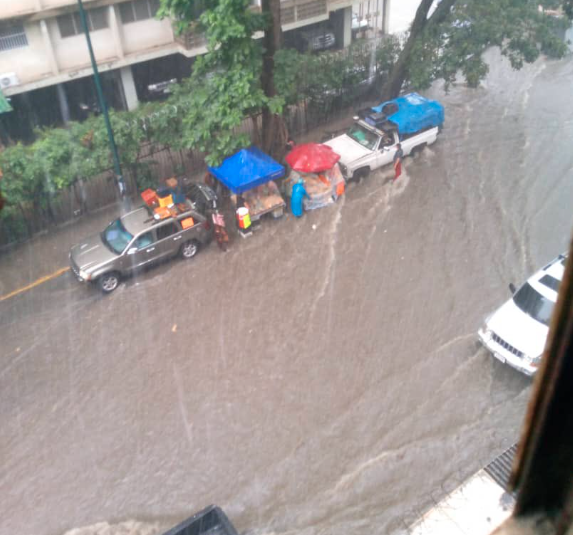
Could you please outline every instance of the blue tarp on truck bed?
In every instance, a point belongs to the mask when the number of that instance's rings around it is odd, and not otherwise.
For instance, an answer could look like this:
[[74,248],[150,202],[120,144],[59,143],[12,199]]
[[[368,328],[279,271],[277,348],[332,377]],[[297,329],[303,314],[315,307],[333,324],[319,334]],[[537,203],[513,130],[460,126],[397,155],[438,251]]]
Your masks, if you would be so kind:
[[209,172],[214,176],[234,193],[239,194],[272,180],[280,178],[285,175],[285,168],[259,149],[255,147],[244,149],[225,159],[219,167],[208,167]]
[[[411,134],[426,128],[438,126],[442,125],[444,121],[444,108],[439,102],[425,98],[416,93],[411,93],[383,103],[371,109],[377,113],[383,112],[388,120],[396,125],[400,134]],[[396,105],[398,109],[395,112]]]

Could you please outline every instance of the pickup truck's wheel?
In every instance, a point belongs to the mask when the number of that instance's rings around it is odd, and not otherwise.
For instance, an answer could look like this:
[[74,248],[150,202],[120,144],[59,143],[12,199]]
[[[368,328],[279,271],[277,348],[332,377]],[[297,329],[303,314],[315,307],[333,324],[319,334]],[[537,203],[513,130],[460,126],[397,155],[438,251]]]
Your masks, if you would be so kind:
[[423,152],[427,145],[426,143],[422,143],[422,144],[417,146],[412,149],[411,154],[412,157],[416,157]]
[[120,282],[120,275],[116,272],[111,272],[103,275],[98,278],[98,285],[100,289],[103,293],[108,294],[114,291],[118,286]]
[[371,170],[367,167],[356,170],[353,175],[353,179],[356,183],[360,183],[362,179],[368,178],[370,171]]
[[189,259],[195,256],[199,249],[199,243],[195,240],[190,240],[183,244],[181,248],[181,256],[185,259]]

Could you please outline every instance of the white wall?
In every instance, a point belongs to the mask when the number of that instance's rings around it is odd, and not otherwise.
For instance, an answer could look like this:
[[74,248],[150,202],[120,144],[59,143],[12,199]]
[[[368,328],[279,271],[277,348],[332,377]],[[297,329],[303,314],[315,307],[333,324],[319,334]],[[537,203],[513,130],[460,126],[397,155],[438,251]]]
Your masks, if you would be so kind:
[[27,14],[37,11],[37,0],[0,0],[0,19],[4,18],[8,18],[13,16],[17,16],[21,14]]
[[411,23],[415,15],[417,9],[420,3],[420,0],[391,0],[390,16],[389,23],[389,31],[391,34],[404,32],[409,29]]
[[28,42],[28,46],[4,51],[0,51],[0,73],[15,72],[19,79],[21,84],[33,81],[51,75],[51,69],[49,59],[46,53],[39,22],[24,25]]
[[[56,19],[54,18],[47,21],[55,57],[60,71],[65,71],[77,69],[87,66],[90,62],[89,54],[85,37],[83,34],[62,38],[60,34]],[[99,62],[117,58],[118,54],[110,27],[99,30],[90,32],[90,35],[96,59]]]
[[169,44],[174,42],[174,38],[171,23],[167,20],[158,21],[154,19],[149,19],[141,21],[134,22],[124,25],[120,23],[120,31],[122,38],[124,52],[126,55],[134,52],[146,50],[163,45]]
[[[51,9],[77,4],[77,0],[0,0],[0,19],[14,17],[42,11],[42,10]],[[96,0],[84,0],[85,5]]]

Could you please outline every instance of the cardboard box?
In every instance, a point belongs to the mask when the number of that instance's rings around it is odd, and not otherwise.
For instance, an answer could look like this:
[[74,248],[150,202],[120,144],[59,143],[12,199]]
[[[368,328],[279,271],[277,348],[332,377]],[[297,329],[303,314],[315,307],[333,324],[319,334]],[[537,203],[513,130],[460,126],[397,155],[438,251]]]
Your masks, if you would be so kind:
[[192,227],[195,223],[193,218],[191,217],[189,217],[182,220],[181,221],[181,225],[183,229],[186,229]]
[[173,197],[172,195],[168,195],[164,197],[159,197],[158,201],[160,207],[167,207],[173,205]]

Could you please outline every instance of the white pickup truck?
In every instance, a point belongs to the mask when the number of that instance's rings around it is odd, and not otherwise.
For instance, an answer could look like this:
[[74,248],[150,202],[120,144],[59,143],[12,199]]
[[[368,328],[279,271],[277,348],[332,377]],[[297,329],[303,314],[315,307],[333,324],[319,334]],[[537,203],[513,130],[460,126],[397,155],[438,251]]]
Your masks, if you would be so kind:
[[427,146],[435,142],[439,132],[439,126],[428,128],[411,135],[403,135],[401,141],[395,128],[382,129],[372,126],[363,120],[357,120],[346,133],[325,142],[341,157],[339,164],[345,179],[359,181],[369,175],[369,173],[385,165],[392,163],[394,155],[397,149],[397,144],[400,143],[405,156],[421,151]]

